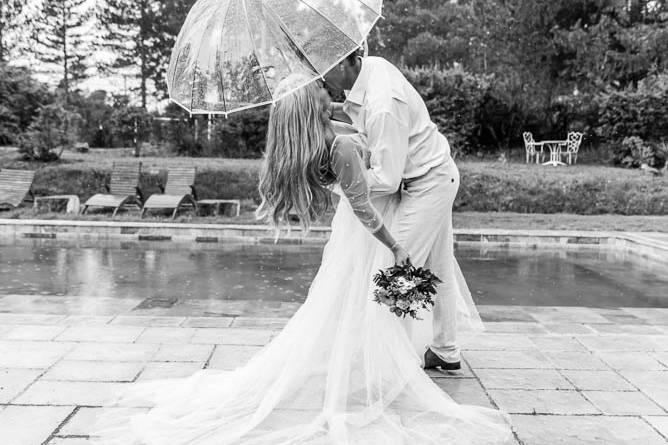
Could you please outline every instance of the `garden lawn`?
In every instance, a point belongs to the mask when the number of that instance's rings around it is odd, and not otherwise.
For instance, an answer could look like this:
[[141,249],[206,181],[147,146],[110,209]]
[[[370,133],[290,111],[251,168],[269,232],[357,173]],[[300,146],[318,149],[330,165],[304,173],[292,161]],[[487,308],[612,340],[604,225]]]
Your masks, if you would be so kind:
[[[642,171],[603,166],[579,165],[564,167],[547,167],[533,164],[490,162],[458,161],[461,174],[461,184],[454,210],[464,212],[509,212],[513,213],[599,215],[668,215],[668,176],[654,177]],[[258,201],[257,184],[260,160],[248,159],[197,158],[146,156],[138,159],[144,164],[141,187],[145,196],[159,191],[160,171],[173,166],[193,165],[198,167],[196,186],[200,198],[230,198],[241,199],[246,210],[252,209]],[[34,191],[37,195],[54,194],[78,194],[83,201],[93,194],[104,190],[113,162],[121,160],[132,161],[129,149],[94,150],[86,154],[65,152],[62,161],[56,164],[47,164],[19,161],[16,152],[0,152],[0,168],[18,168],[37,169]]]

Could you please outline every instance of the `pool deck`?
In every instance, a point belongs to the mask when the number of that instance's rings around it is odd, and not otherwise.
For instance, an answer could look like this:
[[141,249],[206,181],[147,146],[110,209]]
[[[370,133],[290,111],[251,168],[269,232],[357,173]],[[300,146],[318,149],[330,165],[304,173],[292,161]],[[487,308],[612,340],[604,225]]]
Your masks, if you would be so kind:
[[[234,300],[179,300],[178,304],[161,300],[37,295],[0,295],[0,445],[85,445],[95,417],[109,408],[108,394],[136,381],[170,377],[182,377],[204,368],[229,370],[239,366],[275,336],[299,307],[299,303]],[[668,444],[668,308],[609,308],[510,306],[478,306],[488,331],[463,343],[463,370],[458,373],[428,372],[437,384],[458,402],[503,409],[510,414],[518,445]],[[235,239],[274,242],[270,233],[263,227],[54,221],[0,220],[0,238],[117,239],[124,241],[169,241],[224,242]],[[616,249],[653,260],[668,261],[668,235],[659,233],[458,230],[457,243],[509,246]],[[306,242],[324,242],[330,232],[319,228]],[[305,240],[294,236],[283,242],[300,243]]]
[[[137,308],[138,301],[121,299],[104,302],[98,298],[0,295],[0,428],[3,445],[86,445],[93,418],[109,408],[107,394],[132,382],[158,378],[186,376],[202,368],[231,369],[243,364],[279,331],[299,305],[295,303],[230,301],[184,303],[178,307]],[[518,443],[527,445],[578,444],[664,444],[668,442],[668,309],[634,308],[602,309],[563,307],[479,306],[488,331],[463,343],[464,370],[456,374],[428,372],[437,384],[458,402],[500,408],[511,414]],[[214,313],[227,315],[205,316]]]

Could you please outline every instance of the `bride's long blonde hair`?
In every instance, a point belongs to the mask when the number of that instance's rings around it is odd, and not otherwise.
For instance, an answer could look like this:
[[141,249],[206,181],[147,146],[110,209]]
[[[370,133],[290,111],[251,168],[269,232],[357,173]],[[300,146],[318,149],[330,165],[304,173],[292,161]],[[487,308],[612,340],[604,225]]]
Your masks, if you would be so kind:
[[289,224],[288,216],[291,210],[298,215],[302,227],[306,232],[312,223],[328,209],[331,203],[330,193],[325,187],[333,182],[333,176],[329,167],[329,151],[326,139],[326,128],[322,118],[323,108],[320,98],[318,85],[314,82],[295,90],[309,81],[305,75],[294,74],[289,76],[278,85],[275,94],[279,95],[296,90],[271,106],[268,125],[267,144],[260,176],[259,191],[262,201],[255,215],[260,219],[268,219],[278,228],[282,224]]

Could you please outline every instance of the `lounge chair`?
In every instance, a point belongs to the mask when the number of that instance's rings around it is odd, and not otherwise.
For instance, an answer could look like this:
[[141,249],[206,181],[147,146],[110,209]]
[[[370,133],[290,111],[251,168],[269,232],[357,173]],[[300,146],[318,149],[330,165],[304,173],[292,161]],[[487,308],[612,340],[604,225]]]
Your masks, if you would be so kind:
[[142,209],[141,216],[143,217],[146,211],[150,209],[173,209],[172,218],[175,218],[178,211],[182,206],[191,206],[196,214],[197,208],[197,197],[194,185],[196,173],[196,167],[172,167],[168,169],[167,178],[163,194],[152,194],[146,201]]
[[11,209],[16,208],[25,201],[34,200],[34,196],[32,191],[32,187],[35,171],[4,169],[0,171],[0,208],[7,209]]
[[110,183],[106,187],[108,193],[95,194],[84,203],[81,213],[85,214],[89,207],[114,207],[113,216],[115,216],[119,209],[129,205],[136,205],[138,209],[141,209],[142,202],[139,187],[139,183],[141,168],[141,162],[124,163],[123,162],[113,163]]

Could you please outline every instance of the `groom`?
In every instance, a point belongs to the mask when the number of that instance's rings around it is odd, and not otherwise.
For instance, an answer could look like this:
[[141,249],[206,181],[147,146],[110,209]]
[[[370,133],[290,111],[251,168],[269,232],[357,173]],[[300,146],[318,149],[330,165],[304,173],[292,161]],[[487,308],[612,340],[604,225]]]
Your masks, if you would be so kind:
[[[439,287],[433,314],[433,339],[424,356],[424,369],[439,367],[446,370],[460,369],[460,352],[456,342],[457,285],[454,270],[453,238],[451,216],[452,204],[459,185],[459,175],[450,154],[450,148],[446,138],[438,132],[420,95],[395,66],[380,57],[363,57],[355,52],[324,76],[327,87],[333,94],[339,95],[345,90],[350,90],[344,103],[333,103],[331,112],[334,119],[350,123],[367,138],[370,156],[367,160],[369,188],[375,195],[401,193],[401,199],[393,225],[393,234],[399,243],[407,249],[415,266],[426,265],[444,281]],[[456,173],[449,176],[432,173],[450,162]],[[446,188],[435,184],[436,180],[448,183]]]

